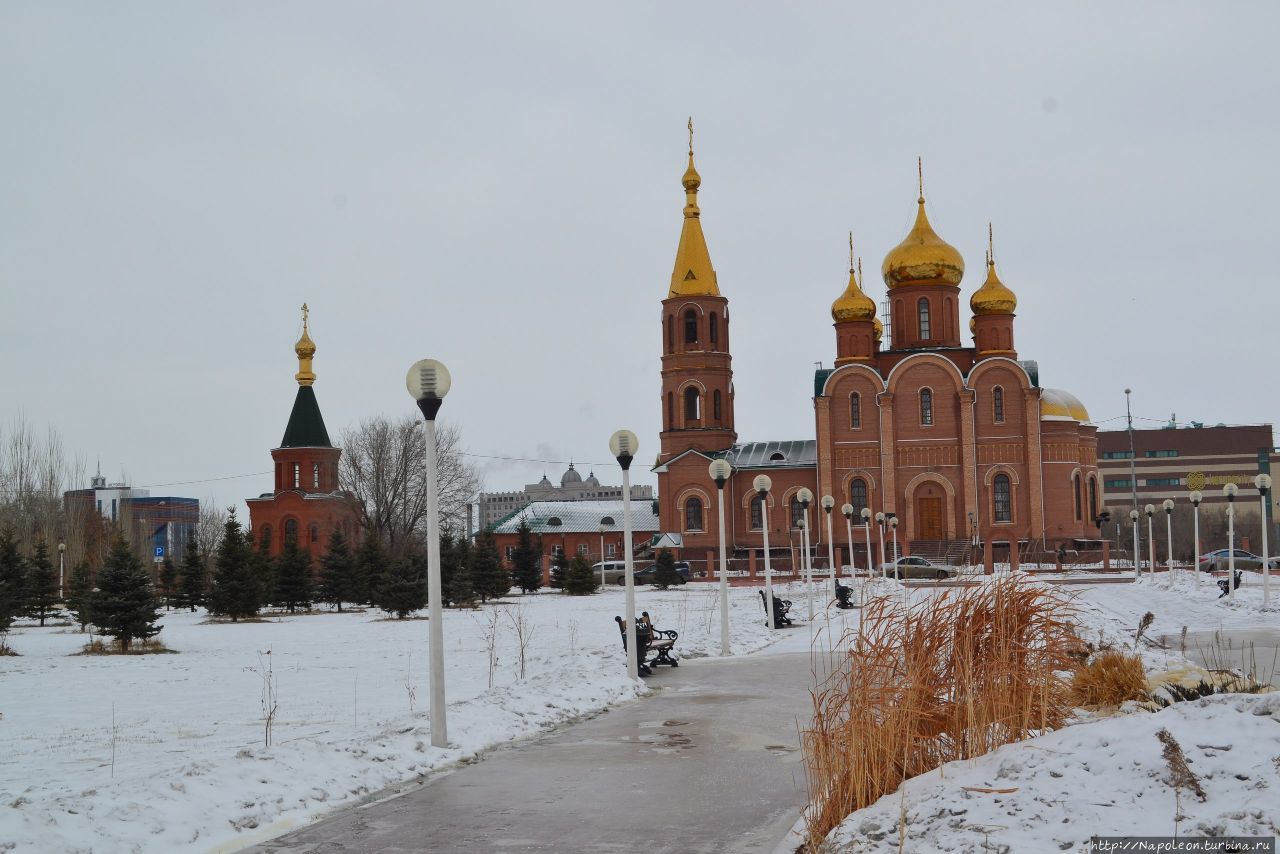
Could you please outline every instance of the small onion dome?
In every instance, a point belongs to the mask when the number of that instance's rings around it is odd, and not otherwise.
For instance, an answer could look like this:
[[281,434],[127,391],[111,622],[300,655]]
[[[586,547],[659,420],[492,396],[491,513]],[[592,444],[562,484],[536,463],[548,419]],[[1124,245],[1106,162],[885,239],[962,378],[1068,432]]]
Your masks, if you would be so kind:
[[701,178],[695,167],[693,155],[691,150],[688,160],[688,166],[686,171],[682,177],[682,186],[689,192],[696,192],[700,188]]
[[973,313],[978,316],[997,315],[1013,315],[1017,305],[1016,295],[1001,282],[996,273],[993,257],[988,254],[987,263],[987,277],[984,283],[971,297],[970,304]]
[[976,318],[971,316],[969,323],[969,330],[971,334],[976,332]]
[[918,200],[918,210],[914,226],[903,241],[886,255],[882,265],[882,276],[887,287],[891,289],[908,284],[942,284],[958,286],[964,274],[964,263],[959,251],[942,239],[932,228],[927,218],[923,195]]
[[595,487],[598,487],[600,484],[593,471],[592,471],[584,482],[587,485]]
[[861,289],[854,270],[851,268],[847,287],[840,297],[832,303],[831,312],[834,322],[864,321],[870,320],[875,317],[876,309],[875,304]]
[[569,468],[564,474],[561,479],[561,486],[564,487],[570,484],[582,483],[582,477],[575,469],[571,461]]
[[1090,419],[1087,410],[1081,401],[1069,392],[1059,389],[1043,388],[1040,403],[1040,415],[1043,420],[1069,420],[1087,424]]
[[873,319],[874,335],[874,340],[878,343],[882,340],[884,328],[883,323],[878,316]]

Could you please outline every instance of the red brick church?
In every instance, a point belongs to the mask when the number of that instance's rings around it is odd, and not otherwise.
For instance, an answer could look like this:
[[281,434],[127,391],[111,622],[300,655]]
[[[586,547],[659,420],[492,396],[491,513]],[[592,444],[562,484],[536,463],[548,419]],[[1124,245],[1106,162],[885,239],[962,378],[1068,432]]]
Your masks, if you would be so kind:
[[[762,569],[762,527],[767,523],[774,567],[789,565],[799,546],[797,491],[806,486],[816,495],[810,514],[819,566],[826,566],[826,528],[816,501],[826,494],[835,498],[834,539],[840,564],[850,563],[842,504],[897,516],[900,553],[946,554],[959,547],[992,545],[998,554],[1088,544],[1097,539],[1102,487],[1098,480],[1096,430],[1080,400],[1065,392],[1040,386],[1037,363],[1019,360],[1014,339],[1016,296],[999,278],[989,248],[984,281],[970,297],[969,341],[962,340],[961,306],[964,259],[930,227],[921,183],[915,222],[905,239],[885,256],[880,273],[888,290],[890,343],[852,256],[848,284],[832,305],[836,367],[817,370],[814,379],[815,438],[776,442],[740,442],[735,423],[729,302],[720,289],[703,234],[698,197],[701,180],[691,150],[682,182],[687,199],[670,288],[662,306],[662,428],[657,464],[662,532],[682,543],[681,557],[694,562],[712,561],[718,547],[716,488],[708,473],[708,461],[723,456],[734,470],[725,488],[727,541],[736,569]],[[773,478],[769,507],[762,508],[751,483],[760,472]],[[855,515],[854,561],[865,567],[864,531]],[[879,537],[873,525],[873,553]]]

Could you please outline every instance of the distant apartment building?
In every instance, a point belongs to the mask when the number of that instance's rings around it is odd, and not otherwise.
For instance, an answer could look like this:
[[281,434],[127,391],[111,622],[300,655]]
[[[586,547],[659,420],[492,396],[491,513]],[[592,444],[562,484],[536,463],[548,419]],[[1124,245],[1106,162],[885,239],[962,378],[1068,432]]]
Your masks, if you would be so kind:
[[107,521],[140,534],[148,540],[148,551],[158,563],[168,555],[179,561],[188,541],[195,536],[199,518],[199,499],[173,496],[152,496],[148,489],[132,487],[124,483],[108,483],[100,471],[92,478],[90,488],[64,492],[64,502],[67,508],[77,504],[90,507]]
[[[563,474],[558,488],[544,475],[538,483],[528,484],[520,491],[481,493],[479,497],[479,524],[481,529],[488,529],[512,514],[534,502],[551,501],[583,501],[622,500],[623,487],[602,485],[591,471],[584,480],[571,461],[567,471]],[[631,490],[631,500],[651,501],[653,497],[653,487],[648,485],[632,485]]]

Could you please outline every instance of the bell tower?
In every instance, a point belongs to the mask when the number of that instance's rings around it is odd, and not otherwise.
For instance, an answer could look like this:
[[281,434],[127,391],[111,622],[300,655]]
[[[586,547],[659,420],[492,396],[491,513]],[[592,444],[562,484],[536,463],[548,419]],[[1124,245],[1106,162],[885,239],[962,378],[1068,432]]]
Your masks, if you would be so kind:
[[662,304],[662,430],[660,436],[660,455],[663,460],[691,448],[703,451],[717,451],[729,448],[736,440],[727,299],[720,294],[702,230],[697,195],[702,181],[694,165],[692,122],[690,118],[688,166],[681,180],[686,194],[683,223],[668,295]]

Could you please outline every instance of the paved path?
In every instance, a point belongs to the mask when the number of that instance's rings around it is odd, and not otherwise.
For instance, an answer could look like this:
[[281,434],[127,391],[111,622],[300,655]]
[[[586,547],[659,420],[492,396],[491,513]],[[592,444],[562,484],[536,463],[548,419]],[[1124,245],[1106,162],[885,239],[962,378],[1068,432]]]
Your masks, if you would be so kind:
[[[808,719],[812,676],[808,653],[786,652],[740,658],[685,661],[676,669],[662,667],[647,683],[659,691],[533,740],[493,751],[476,764],[436,776],[403,794],[339,812],[332,817],[250,850],[258,852],[518,852],[718,852],[774,852],[798,817],[805,801],[805,783],[799,748],[798,721]],[[807,648],[807,628],[790,629],[782,648]]]

